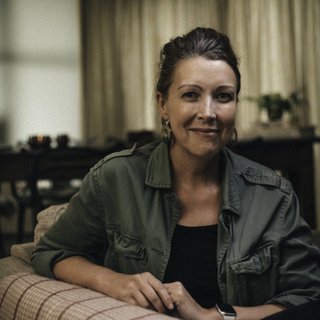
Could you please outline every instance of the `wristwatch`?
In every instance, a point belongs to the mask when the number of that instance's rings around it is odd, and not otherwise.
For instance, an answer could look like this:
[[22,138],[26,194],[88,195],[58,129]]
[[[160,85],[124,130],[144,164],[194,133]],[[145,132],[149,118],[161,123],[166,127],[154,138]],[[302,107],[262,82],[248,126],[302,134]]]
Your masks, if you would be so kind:
[[216,309],[221,316],[222,316],[224,320],[235,320],[237,315],[236,311],[234,309],[231,305],[227,304],[222,304],[218,303],[220,304],[216,304]]

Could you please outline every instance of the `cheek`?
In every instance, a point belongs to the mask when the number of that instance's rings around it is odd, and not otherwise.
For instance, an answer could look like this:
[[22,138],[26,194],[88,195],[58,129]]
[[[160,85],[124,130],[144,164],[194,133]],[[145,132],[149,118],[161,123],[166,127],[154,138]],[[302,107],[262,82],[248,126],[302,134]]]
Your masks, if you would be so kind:
[[182,139],[182,135],[184,134],[184,125],[183,121],[179,121],[175,118],[173,116],[172,120],[174,121],[170,122],[172,132],[174,136],[180,136]]
[[189,111],[182,107],[180,108],[171,108],[169,112],[168,110],[168,115],[171,125],[172,129],[174,128],[178,129],[185,126],[190,120],[190,112],[187,112]]
[[220,120],[224,125],[225,126],[234,126],[236,117],[236,110],[235,106],[229,106],[231,107],[227,108],[221,112],[219,116]]

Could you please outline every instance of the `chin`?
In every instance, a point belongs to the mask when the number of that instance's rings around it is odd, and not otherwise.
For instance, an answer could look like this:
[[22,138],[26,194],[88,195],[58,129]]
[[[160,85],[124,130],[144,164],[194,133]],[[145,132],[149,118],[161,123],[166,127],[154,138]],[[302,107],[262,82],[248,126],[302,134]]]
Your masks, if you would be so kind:
[[208,158],[213,158],[218,155],[224,146],[224,144],[215,142],[213,141],[184,141],[184,143],[178,143],[178,141],[177,140],[173,140],[173,142],[171,146],[177,153],[184,154],[184,156],[189,155],[192,157],[203,158],[203,159]]
[[215,145],[209,144],[211,145],[197,145],[192,147],[194,148],[190,148],[189,151],[193,156],[196,156],[200,158],[212,158],[219,154],[222,148],[222,146]]

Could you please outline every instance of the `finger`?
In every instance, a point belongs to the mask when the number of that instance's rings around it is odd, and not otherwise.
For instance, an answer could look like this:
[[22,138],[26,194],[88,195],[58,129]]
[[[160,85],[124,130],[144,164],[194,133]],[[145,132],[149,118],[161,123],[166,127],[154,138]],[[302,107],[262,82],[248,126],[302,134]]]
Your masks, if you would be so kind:
[[163,313],[166,309],[164,304],[161,298],[160,297],[150,284],[144,285],[146,286],[141,287],[142,293],[154,308],[156,310],[159,312]]
[[174,282],[172,283],[164,283],[163,285],[164,287],[170,295],[174,292],[176,291],[180,291],[183,290],[184,287],[183,286],[181,283],[182,282]]
[[148,278],[148,282],[153,289],[156,293],[159,296],[166,307],[166,308],[170,310],[174,309],[174,304],[172,299],[166,287],[157,279],[153,277],[152,276],[149,280]]
[[136,291],[133,296],[133,299],[132,304],[135,304],[140,306],[144,308],[151,309],[152,305],[142,292],[138,291]]
[[172,300],[175,306],[178,307],[182,300],[183,302],[185,295],[189,295],[188,294],[181,282],[175,282],[173,283],[168,283],[164,284],[164,286],[169,294],[170,294]]

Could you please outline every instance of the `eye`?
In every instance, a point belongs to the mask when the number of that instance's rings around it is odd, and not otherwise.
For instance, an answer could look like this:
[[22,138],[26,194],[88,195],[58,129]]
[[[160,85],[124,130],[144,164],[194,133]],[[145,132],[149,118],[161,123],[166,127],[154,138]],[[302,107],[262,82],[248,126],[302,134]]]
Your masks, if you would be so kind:
[[193,101],[197,100],[198,96],[198,93],[197,93],[193,91],[190,91],[183,93],[182,98],[187,101]]
[[233,93],[225,92],[221,92],[217,94],[216,97],[217,100],[222,103],[227,103],[234,100],[234,95]]

